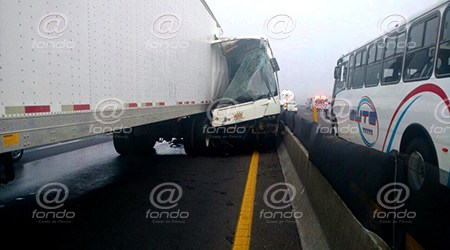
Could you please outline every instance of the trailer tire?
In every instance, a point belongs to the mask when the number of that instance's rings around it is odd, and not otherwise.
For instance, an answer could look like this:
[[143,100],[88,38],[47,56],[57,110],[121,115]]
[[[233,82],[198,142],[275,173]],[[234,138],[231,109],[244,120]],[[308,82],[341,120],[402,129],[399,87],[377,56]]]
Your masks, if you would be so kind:
[[131,153],[132,152],[132,148],[133,146],[131,142],[133,140],[132,136],[134,136],[132,134],[124,133],[122,131],[120,132],[114,132],[113,135],[113,139],[114,147],[117,153],[121,155],[127,155]]
[[114,147],[117,153],[121,155],[131,155],[129,154],[138,155],[147,155],[155,153],[154,146],[156,142],[156,138],[154,138],[150,135],[144,135],[136,136],[133,132],[129,133],[125,133],[122,131],[113,133],[113,137]]

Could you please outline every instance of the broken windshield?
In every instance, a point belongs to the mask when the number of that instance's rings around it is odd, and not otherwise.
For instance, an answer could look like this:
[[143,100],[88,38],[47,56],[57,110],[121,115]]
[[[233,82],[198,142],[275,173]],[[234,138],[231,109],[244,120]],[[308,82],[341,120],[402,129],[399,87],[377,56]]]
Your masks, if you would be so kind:
[[230,65],[236,65],[237,69],[230,83],[223,96],[226,99],[232,99],[239,103],[249,102],[271,97],[277,93],[277,86],[273,70],[270,63],[265,47],[263,45],[241,54],[238,59],[235,57],[227,59],[232,60],[227,63]]

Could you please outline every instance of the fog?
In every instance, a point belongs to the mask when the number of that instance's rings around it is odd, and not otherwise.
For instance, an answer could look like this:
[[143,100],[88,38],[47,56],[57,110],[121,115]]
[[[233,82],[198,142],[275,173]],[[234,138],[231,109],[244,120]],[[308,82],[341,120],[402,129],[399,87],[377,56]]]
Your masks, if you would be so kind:
[[[406,21],[438,4],[444,2],[440,0],[418,0],[414,1],[406,0],[389,1],[381,0],[362,1],[356,0],[334,1],[316,0],[307,2],[290,0],[273,1],[265,0],[206,0],[218,20],[224,32],[224,36],[229,37],[264,36],[269,37],[272,48],[281,68],[279,73],[281,89],[291,89],[296,95],[297,102],[302,105],[307,98],[317,95],[331,96],[333,85],[333,70],[339,57],[359,47],[392,28],[394,24]],[[282,25],[274,28],[269,25],[275,18],[279,18],[277,25]],[[281,29],[288,32],[276,32]],[[289,20],[293,20],[293,25]]]

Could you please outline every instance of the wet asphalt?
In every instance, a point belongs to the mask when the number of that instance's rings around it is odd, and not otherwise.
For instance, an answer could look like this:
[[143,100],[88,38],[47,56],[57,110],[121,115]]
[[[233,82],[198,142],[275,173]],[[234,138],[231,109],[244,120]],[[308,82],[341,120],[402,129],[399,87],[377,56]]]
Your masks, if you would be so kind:
[[[16,166],[16,180],[6,185],[0,185],[0,220],[4,229],[3,244],[9,241],[17,247],[30,243],[34,246],[50,249],[232,249],[233,242],[252,153],[247,153],[210,157],[189,157],[184,154],[184,148],[166,143],[155,145],[157,155],[120,157],[114,150],[111,136],[98,136],[69,143],[25,151],[24,157]],[[267,206],[263,198],[266,189],[272,185],[284,181],[276,151],[261,151],[256,189],[250,249],[302,249],[295,222],[292,218],[267,218],[267,212],[276,212]],[[20,241],[13,240],[12,235],[19,236]],[[154,194],[166,189],[165,193]],[[176,202],[168,203],[169,198]]]

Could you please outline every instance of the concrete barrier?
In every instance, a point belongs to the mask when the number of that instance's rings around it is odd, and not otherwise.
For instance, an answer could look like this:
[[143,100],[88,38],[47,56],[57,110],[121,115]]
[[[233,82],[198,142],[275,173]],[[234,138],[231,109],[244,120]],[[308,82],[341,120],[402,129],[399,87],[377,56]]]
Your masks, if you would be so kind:
[[284,121],[288,128],[289,127],[292,131],[295,127],[295,122],[296,112],[288,111],[284,111],[283,114]]
[[[302,218],[297,220],[297,225],[303,249],[389,249],[389,246],[378,236],[365,228],[361,224],[346,205],[314,164],[310,161],[308,151],[290,130],[281,123],[281,128],[285,130],[279,142],[278,151],[280,162],[286,182],[293,184],[299,190],[305,191],[295,197],[292,203],[293,209],[303,213]],[[310,134],[312,129],[307,129]]]

